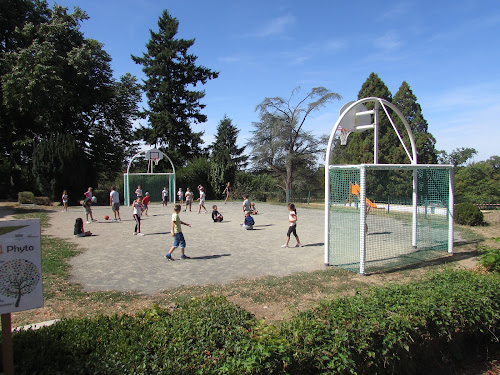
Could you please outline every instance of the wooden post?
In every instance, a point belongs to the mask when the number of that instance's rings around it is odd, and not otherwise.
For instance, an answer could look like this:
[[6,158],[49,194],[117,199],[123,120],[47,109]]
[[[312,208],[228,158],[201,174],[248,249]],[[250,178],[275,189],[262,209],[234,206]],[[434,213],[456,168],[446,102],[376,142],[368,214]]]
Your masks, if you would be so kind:
[[2,332],[2,345],[3,367],[4,375],[14,375],[13,352],[12,338],[11,323],[11,316],[10,312],[5,314],[1,314]]

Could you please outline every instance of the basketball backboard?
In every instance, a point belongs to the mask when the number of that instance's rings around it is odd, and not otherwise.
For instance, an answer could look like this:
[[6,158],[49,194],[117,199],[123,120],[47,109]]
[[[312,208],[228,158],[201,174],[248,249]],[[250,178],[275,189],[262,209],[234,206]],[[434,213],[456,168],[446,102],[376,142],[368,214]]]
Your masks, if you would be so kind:
[[[352,108],[345,114],[340,123],[339,126],[352,132],[359,132],[367,129],[357,129],[358,126],[368,125],[372,124],[372,119],[370,114],[355,115],[358,113],[363,112],[369,111],[364,104],[359,103]],[[341,115],[355,102],[351,101],[343,105],[339,111],[339,115]]]

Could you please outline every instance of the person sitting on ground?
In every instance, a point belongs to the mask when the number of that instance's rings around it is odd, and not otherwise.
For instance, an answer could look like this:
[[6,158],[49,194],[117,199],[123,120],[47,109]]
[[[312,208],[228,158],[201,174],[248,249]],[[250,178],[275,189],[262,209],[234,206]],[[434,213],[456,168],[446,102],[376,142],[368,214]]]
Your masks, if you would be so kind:
[[253,201],[251,204],[251,214],[254,215],[258,214],[258,210],[256,209],[255,204]]
[[242,224],[242,226],[244,229],[251,230],[253,229],[253,225],[255,225],[254,219],[251,216],[251,214],[248,210],[245,214],[244,224]]
[[75,237],[81,237],[90,236],[93,234],[89,231],[85,232],[84,229],[83,225],[83,221],[81,218],[77,218],[75,222],[74,229],[74,233]]
[[222,222],[223,218],[223,216],[217,211],[217,207],[218,206],[214,205],[213,206],[212,218],[214,222]]

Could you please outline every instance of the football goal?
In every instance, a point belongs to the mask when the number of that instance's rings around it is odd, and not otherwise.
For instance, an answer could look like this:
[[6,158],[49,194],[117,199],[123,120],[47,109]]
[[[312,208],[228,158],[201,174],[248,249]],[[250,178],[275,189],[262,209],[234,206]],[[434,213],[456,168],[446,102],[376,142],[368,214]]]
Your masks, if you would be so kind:
[[[342,268],[363,274],[402,267],[443,256],[443,252],[453,253],[453,166],[446,165],[417,164],[417,153],[412,133],[404,117],[394,105],[380,98],[365,98],[347,105],[343,107],[330,137],[325,163],[325,264]],[[335,132],[341,130],[341,144],[345,144],[349,133],[372,129],[377,132],[379,109],[383,109],[391,123],[409,158],[410,164],[379,164],[377,156],[378,150],[378,136],[374,136],[374,164],[342,165],[330,164],[331,152],[335,138]],[[394,124],[390,114],[399,116],[405,127],[407,133],[404,138]],[[373,102],[373,109],[369,110],[363,105],[368,102]],[[404,144],[403,138],[409,140],[409,145]]]
[[[175,202],[176,186],[175,168],[170,158],[159,150],[155,149],[152,149],[147,151],[143,151],[135,155],[130,161],[127,168],[127,171],[124,175],[124,205],[131,205],[136,198],[135,191],[140,184],[143,194],[147,192],[151,195],[151,202],[162,202],[162,192],[164,187],[166,187],[168,192],[168,202]],[[148,163],[148,169],[147,173],[129,173],[130,166],[134,159],[144,153]],[[153,173],[154,165],[158,165],[156,164],[165,157],[171,163],[172,173]]]

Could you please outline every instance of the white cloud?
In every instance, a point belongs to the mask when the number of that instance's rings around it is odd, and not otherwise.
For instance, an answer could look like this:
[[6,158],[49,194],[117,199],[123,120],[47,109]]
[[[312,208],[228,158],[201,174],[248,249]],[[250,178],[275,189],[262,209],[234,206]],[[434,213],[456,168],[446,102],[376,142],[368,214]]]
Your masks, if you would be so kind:
[[388,31],[383,35],[375,39],[373,43],[374,47],[378,49],[382,49],[387,51],[392,50],[398,49],[404,44],[395,31],[391,30],[389,31]]
[[401,17],[409,13],[410,10],[412,6],[413,5],[409,2],[399,2],[399,3],[389,6],[387,10],[384,11],[378,18],[377,16],[378,21],[388,22],[387,21],[388,19],[392,19]]
[[267,37],[275,35],[281,35],[285,33],[295,22],[295,18],[292,14],[288,14],[283,16],[275,18],[269,21],[263,26],[255,32],[250,34],[249,36],[260,37]]

